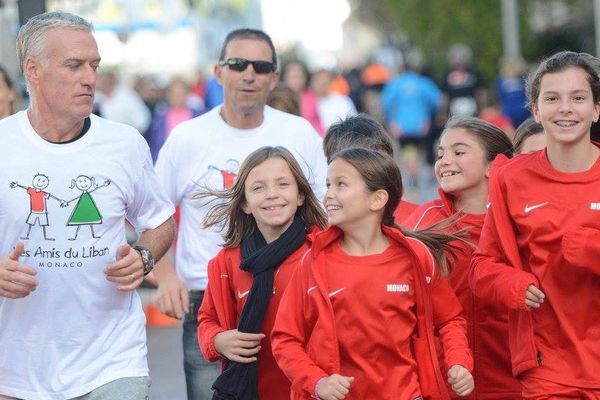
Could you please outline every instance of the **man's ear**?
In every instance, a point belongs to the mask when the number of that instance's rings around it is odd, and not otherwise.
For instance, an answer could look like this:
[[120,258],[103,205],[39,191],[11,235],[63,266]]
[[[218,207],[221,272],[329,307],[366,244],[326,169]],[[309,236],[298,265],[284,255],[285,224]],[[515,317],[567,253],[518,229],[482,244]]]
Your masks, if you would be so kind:
[[222,72],[222,68],[220,65],[216,64],[215,63],[214,70],[214,74],[218,82],[222,85],[222,80],[221,76]]
[[272,81],[270,85],[270,90],[273,90],[279,81],[280,77],[280,75],[279,71],[275,71],[273,74]]
[[39,82],[39,62],[31,57],[28,57],[26,60],[23,68],[23,72],[28,81],[32,85],[37,85]]

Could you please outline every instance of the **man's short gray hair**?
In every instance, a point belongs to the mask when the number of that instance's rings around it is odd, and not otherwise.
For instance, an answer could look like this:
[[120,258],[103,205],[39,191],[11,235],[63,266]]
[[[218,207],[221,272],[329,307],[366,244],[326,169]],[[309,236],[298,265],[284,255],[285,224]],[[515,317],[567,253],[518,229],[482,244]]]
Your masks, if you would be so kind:
[[93,28],[92,24],[83,18],[73,14],[61,11],[53,11],[37,15],[28,20],[26,24],[21,27],[17,36],[16,47],[17,58],[22,72],[24,72],[25,62],[29,56],[40,57],[43,51],[43,39],[47,31],[51,29],[64,29],[77,30],[91,32]]

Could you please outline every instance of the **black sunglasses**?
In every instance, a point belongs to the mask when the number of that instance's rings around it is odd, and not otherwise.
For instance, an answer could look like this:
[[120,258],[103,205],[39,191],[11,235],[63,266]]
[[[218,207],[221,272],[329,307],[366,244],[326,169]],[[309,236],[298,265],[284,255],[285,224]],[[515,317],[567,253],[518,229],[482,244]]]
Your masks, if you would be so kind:
[[259,60],[257,61],[252,61],[242,58],[231,58],[226,60],[221,60],[217,63],[221,66],[228,66],[231,70],[239,72],[245,71],[248,65],[252,64],[254,71],[258,74],[267,74],[276,71],[276,66],[273,62]]

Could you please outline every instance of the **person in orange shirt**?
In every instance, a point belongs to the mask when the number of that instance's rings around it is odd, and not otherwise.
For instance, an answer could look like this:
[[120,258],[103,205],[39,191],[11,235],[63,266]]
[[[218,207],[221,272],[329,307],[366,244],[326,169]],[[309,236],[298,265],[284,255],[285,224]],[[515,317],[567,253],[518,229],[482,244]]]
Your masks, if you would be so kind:
[[[331,160],[336,153],[347,148],[357,147],[379,151],[393,157],[393,147],[389,136],[382,125],[369,115],[361,113],[355,116],[348,117],[330,126],[323,141],[323,147],[326,159]],[[401,199],[400,202],[394,213],[395,221],[400,221],[410,215],[413,210],[417,208],[416,204]]]
[[[453,230],[468,229],[470,243],[477,244],[484,221],[488,199],[488,180],[491,164],[499,153],[511,158],[513,152],[510,140],[502,130],[480,119],[471,117],[455,117],[449,120],[441,136],[434,171],[439,184],[439,198],[419,206],[401,225],[411,229],[422,229],[440,222],[458,213],[458,221],[449,229]],[[469,398],[476,399],[519,399],[521,395],[521,388],[517,380],[512,376],[509,355],[506,350],[508,346],[508,309],[489,300],[476,298],[469,286],[468,279],[469,267],[474,248],[461,243],[456,243],[462,250],[454,253],[449,279],[450,283],[462,305],[464,316],[467,321],[469,345],[473,351],[475,389]]]
[[269,337],[281,297],[292,273],[299,263],[299,259],[308,249],[307,232],[311,229],[324,228],[326,221],[324,213],[298,163],[287,149],[280,147],[262,147],[249,155],[242,165],[235,185],[230,189],[218,192],[206,190],[199,193],[200,198],[212,196],[221,201],[212,207],[205,219],[205,228],[227,224],[224,247],[208,264],[208,284],[199,312],[198,340],[204,357],[211,362],[223,359],[223,371],[213,384],[214,394],[213,399],[265,399],[282,400],[290,398],[290,383],[277,365],[272,355]]
[[547,141],[546,149],[506,160],[493,169],[490,179],[490,205],[477,250],[472,258],[471,283],[476,295],[509,307],[509,340],[513,373],[521,381],[524,399],[600,399],[600,296],[599,238],[600,234],[600,148],[590,140],[590,127],[600,116],[600,79],[588,60],[590,56],[572,52],[560,52],[542,62],[528,83],[528,101],[536,121],[543,125]]
[[[324,400],[357,399],[449,399],[445,382],[450,383],[455,394],[466,395],[473,390],[472,360],[465,333],[465,321],[460,315],[460,304],[439,271],[447,271],[444,250],[448,242],[457,239],[456,235],[405,231],[394,223],[393,213],[402,194],[400,171],[392,158],[380,152],[358,148],[350,148],[337,153],[329,163],[325,202],[330,228],[314,235],[310,249],[294,273],[282,300],[271,336],[274,355],[280,367],[292,382],[292,399],[307,399],[316,398]],[[442,375],[437,360],[433,330],[439,330],[449,368],[446,376]]]

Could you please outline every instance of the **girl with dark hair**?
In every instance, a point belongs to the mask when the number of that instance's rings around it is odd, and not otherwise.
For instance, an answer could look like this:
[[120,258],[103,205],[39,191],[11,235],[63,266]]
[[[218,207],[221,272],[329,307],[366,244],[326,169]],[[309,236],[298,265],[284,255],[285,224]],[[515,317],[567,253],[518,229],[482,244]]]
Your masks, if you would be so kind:
[[525,399],[600,399],[600,328],[600,267],[600,217],[600,148],[590,140],[590,127],[600,116],[600,80],[585,56],[572,52],[560,52],[542,62],[528,83],[528,100],[536,121],[543,125],[547,141],[546,150],[516,157],[495,168],[490,179],[490,207],[484,224],[478,249],[473,256],[471,283],[477,296],[490,299],[509,308],[509,340],[513,373],[521,382]]
[[[424,204],[418,207],[402,224],[410,229],[421,229],[432,225],[458,214],[457,222],[449,228],[450,232],[468,228],[470,242],[476,244],[479,240],[488,202],[488,178],[492,162],[499,153],[512,158],[512,145],[506,134],[498,128],[478,118],[464,117],[449,120],[440,138],[434,170],[439,184],[439,199]],[[457,242],[462,251],[455,253],[455,258],[450,272],[449,281],[462,305],[464,317],[467,321],[469,344],[473,350],[475,389],[470,398],[477,399],[520,399],[521,391],[519,383],[512,375],[509,356],[506,351],[508,344],[507,310],[489,300],[476,298],[469,286],[468,279],[469,266],[474,248]]]
[[[334,154],[328,169],[328,189],[325,200],[330,228],[315,235],[311,247],[296,270],[282,299],[272,335],[273,352],[278,363],[292,383],[292,399],[415,399],[422,398],[448,399],[447,381],[456,394],[466,395],[473,389],[472,360],[465,333],[465,321],[460,315],[460,305],[446,280],[439,277],[447,271],[445,251],[460,236],[429,231],[412,232],[395,225],[393,213],[402,195],[402,183],[399,169],[391,157],[372,150],[352,148]],[[435,347],[434,330],[439,330],[449,368],[446,374],[441,374]]]
[[213,385],[215,399],[290,399],[290,383],[277,365],[272,355],[269,337],[279,302],[290,277],[301,257],[308,249],[307,232],[312,229],[324,228],[326,224],[325,215],[293,155],[283,147],[263,147],[250,154],[242,164],[236,183],[230,190],[220,191],[203,190],[197,197],[213,197],[218,201],[210,210],[205,219],[205,228],[228,224],[223,249],[208,263],[208,284],[199,313],[198,337],[203,356],[210,361],[223,360],[223,371]]
[[[323,141],[323,148],[325,156],[328,161],[338,152],[347,148],[364,148],[379,151],[393,157],[393,147],[390,137],[383,126],[371,116],[363,113],[352,116],[350,116],[330,126]],[[399,221],[407,217],[418,205],[401,199],[394,213],[395,221]]]
[[515,154],[527,154],[546,148],[546,138],[543,126],[532,118],[528,118],[516,129],[513,141],[513,145]]

